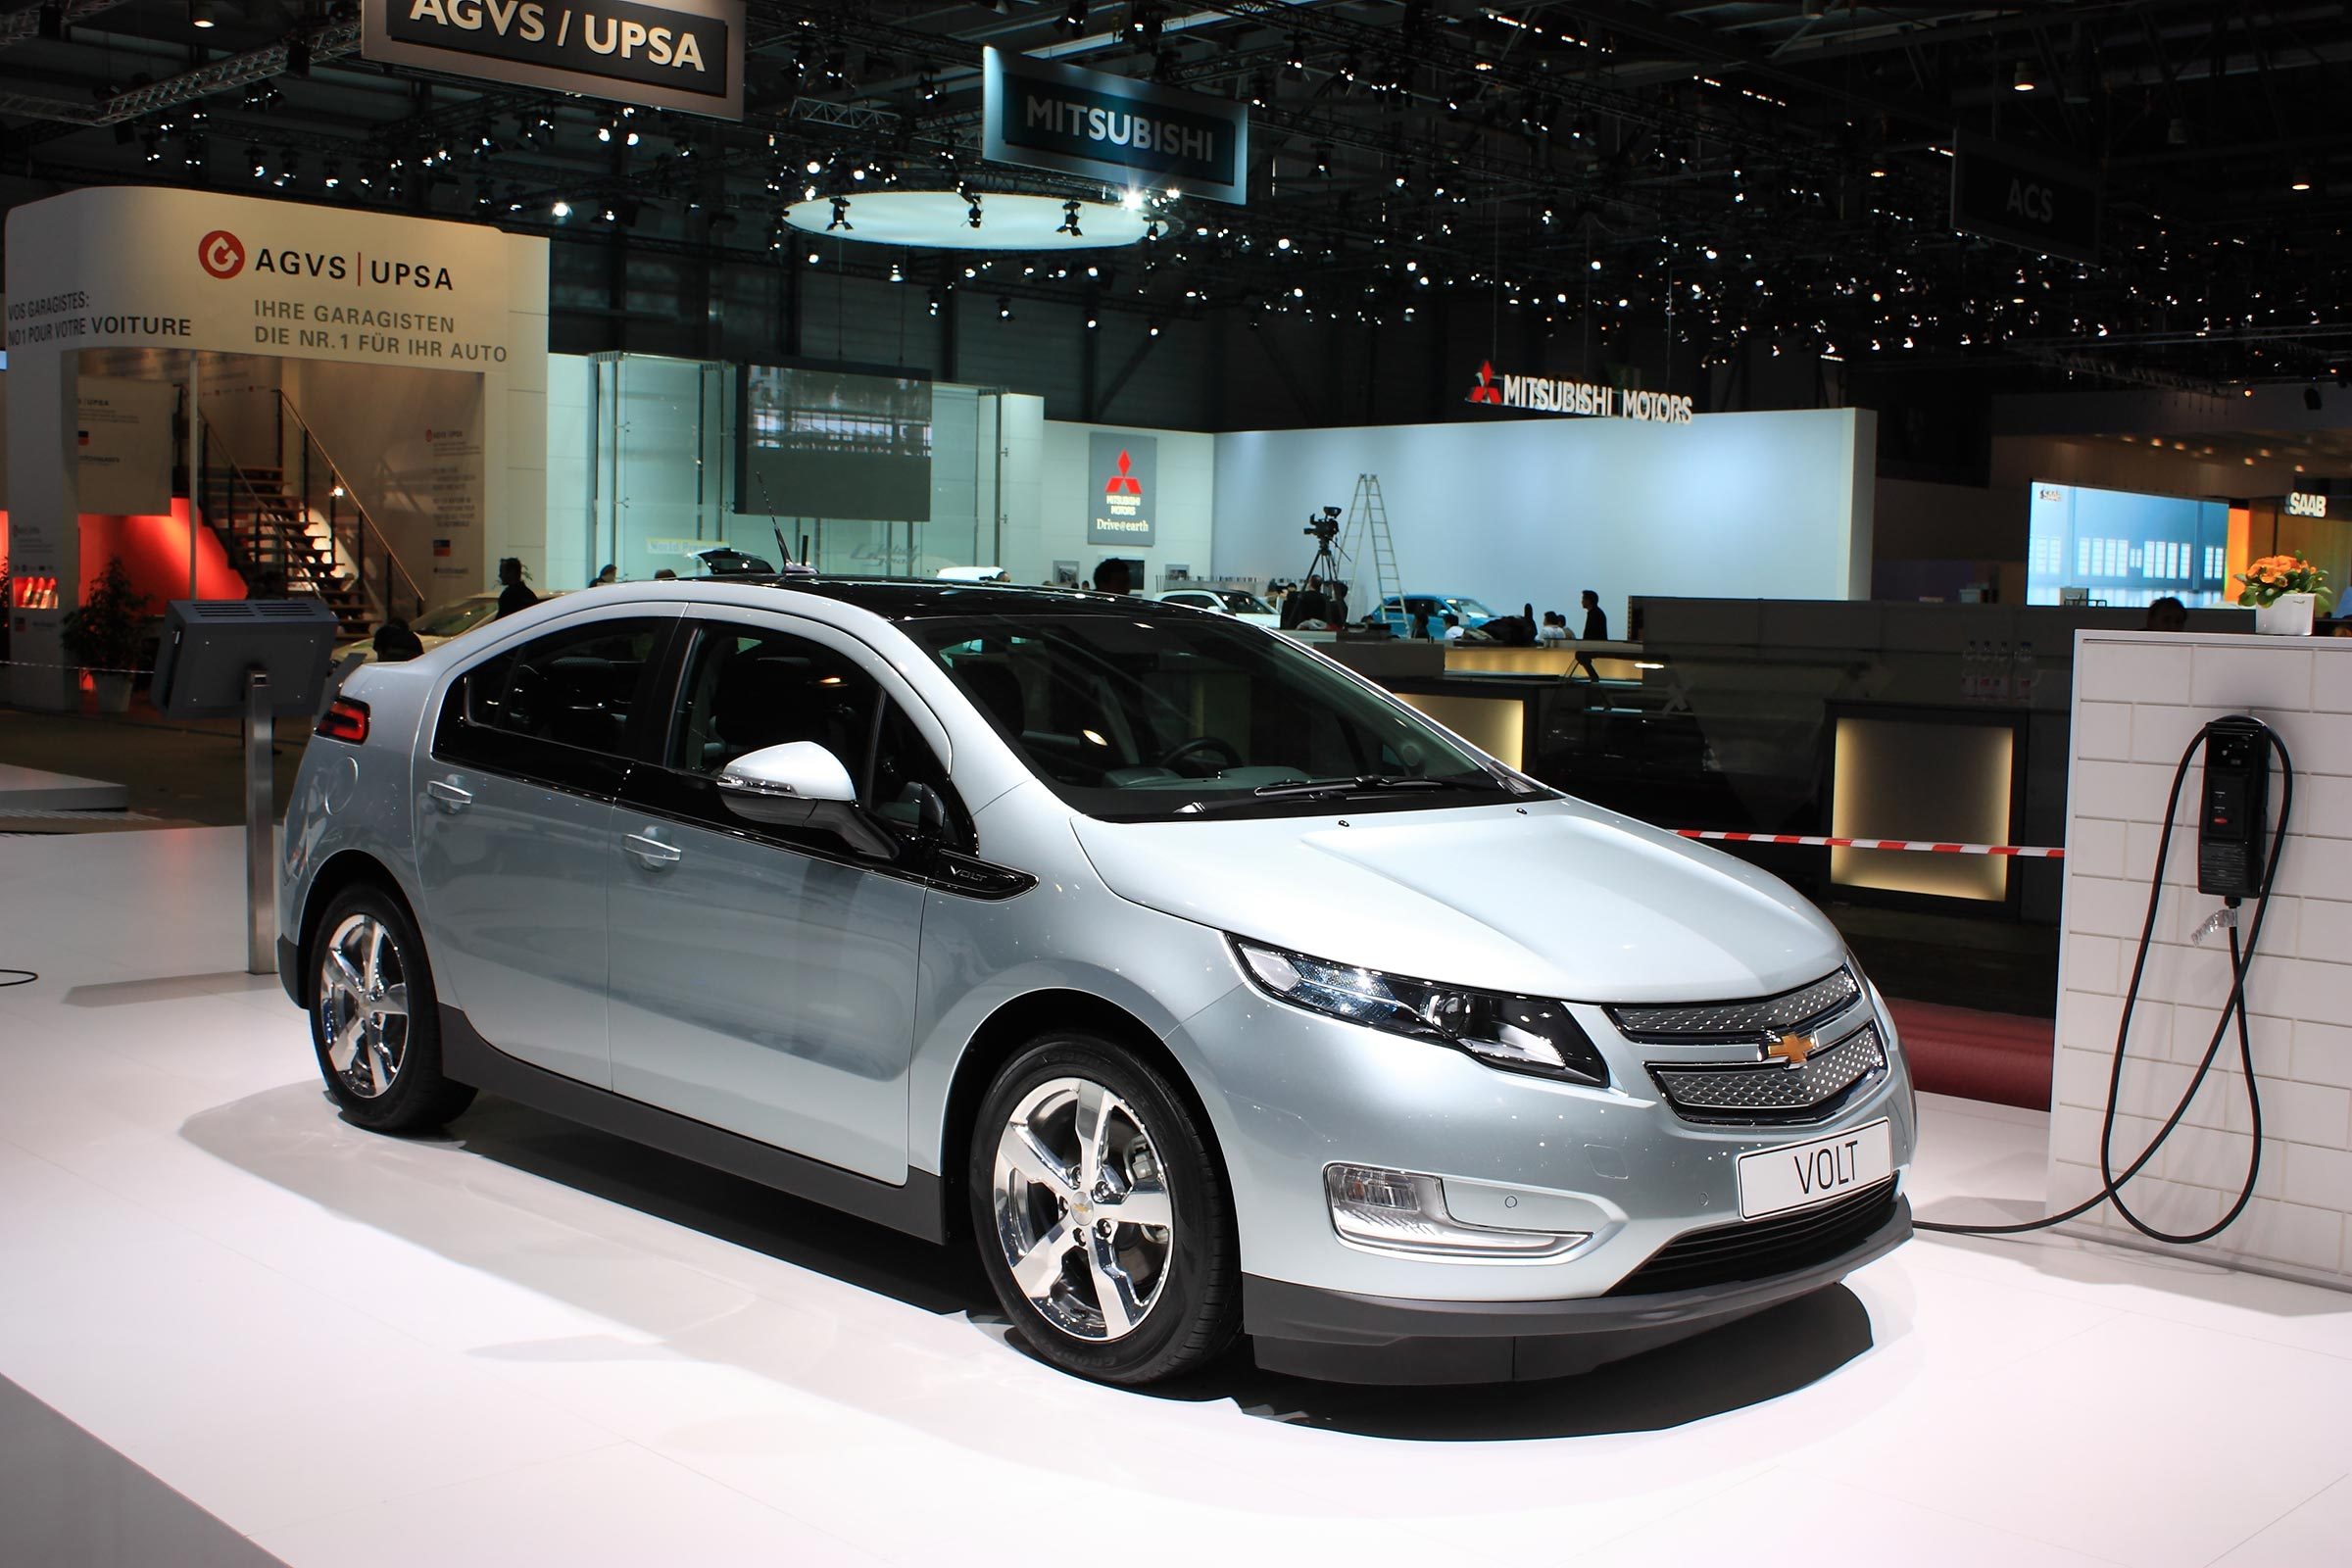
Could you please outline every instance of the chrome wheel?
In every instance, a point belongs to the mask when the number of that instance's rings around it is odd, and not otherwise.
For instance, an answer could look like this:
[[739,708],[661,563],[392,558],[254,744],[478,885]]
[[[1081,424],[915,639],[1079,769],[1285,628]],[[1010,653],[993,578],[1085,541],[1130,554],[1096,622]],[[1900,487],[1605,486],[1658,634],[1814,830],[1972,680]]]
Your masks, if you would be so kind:
[[1157,1304],[1168,1279],[1174,1237],[1172,1210],[1159,1152],[1134,1109],[1101,1084],[1067,1076],[1047,1081],[1022,1097],[1001,1132],[994,1166],[994,1211],[999,1242],[1013,1282],[1039,1314],[1066,1335],[1098,1344],[1118,1341],[1136,1330]]
[[363,1099],[377,1099],[392,1088],[406,1055],[410,1036],[406,964],[392,931],[371,914],[354,913],[342,919],[322,945],[316,1006],[318,1023],[330,1066],[348,1092]]

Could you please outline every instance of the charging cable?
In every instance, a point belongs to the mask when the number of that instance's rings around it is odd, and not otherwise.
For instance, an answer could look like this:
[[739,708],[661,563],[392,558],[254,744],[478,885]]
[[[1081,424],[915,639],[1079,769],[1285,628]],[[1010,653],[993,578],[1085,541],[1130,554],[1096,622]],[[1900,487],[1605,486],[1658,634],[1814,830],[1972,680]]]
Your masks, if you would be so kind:
[[[2217,1237],[2242,1213],[2253,1196],[2260,1168],[2263,1127],[2259,1089],[2252,1060],[2245,1003],[2245,977],[2257,951],[2270,896],[2284,850],[2293,804],[2294,774],[2288,749],[2270,727],[2252,719],[2279,762],[2282,788],[2278,817],[2241,951],[2235,914],[2241,899],[2230,896],[2217,922],[2229,930],[2231,987],[2199,1065],[2175,1108],[2144,1149],[2120,1174],[2115,1170],[2113,1147],[2128,1039],[2152,944],[2179,801],[2190,767],[2207,736],[2202,730],[2184,752],[2173,778],[2151,878],[2148,904],[2113,1050],[2100,1140],[2101,1190],[2062,1212],[2030,1221],[2001,1225],[1972,1225],[1916,1220],[1918,1230],[1957,1235],[1999,1236],[2035,1232],[2074,1220],[2108,1202],[2136,1230],[2155,1241],[2187,1246]],[[2249,1105],[2251,1136],[2245,1180],[2234,1202],[2217,1222],[2196,1232],[2173,1233],[2158,1228],[2129,1207],[2122,1191],[2153,1159],[2179,1126],[2204,1083],[2233,1023]]]

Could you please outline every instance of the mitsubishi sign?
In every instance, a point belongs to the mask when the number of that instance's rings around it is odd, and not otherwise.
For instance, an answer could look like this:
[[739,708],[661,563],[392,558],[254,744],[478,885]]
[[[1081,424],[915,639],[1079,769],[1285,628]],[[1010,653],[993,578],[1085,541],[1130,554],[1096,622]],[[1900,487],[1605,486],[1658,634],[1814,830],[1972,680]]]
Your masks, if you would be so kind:
[[362,0],[363,55],[371,61],[740,121],[743,101],[744,0]]
[[1620,388],[1582,381],[1495,373],[1490,362],[1481,364],[1465,401],[1475,405],[1575,416],[1621,417],[1656,422],[1689,423],[1693,417],[1693,400],[1686,396]]
[[1157,86],[1147,82],[989,49],[983,51],[982,156],[992,161],[1054,170],[1129,186],[1154,186],[1237,204],[1247,201],[1248,107],[1241,103]]

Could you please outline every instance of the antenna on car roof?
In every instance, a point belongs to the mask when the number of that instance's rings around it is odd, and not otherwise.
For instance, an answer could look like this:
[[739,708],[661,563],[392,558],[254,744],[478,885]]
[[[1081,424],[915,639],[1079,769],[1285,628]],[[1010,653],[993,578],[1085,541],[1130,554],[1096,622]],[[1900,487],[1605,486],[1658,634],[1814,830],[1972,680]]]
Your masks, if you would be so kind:
[[815,568],[798,558],[782,531],[773,509],[763,474],[755,474],[755,479],[759,486],[762,509],[768,514],[773,538],[778,550],[780,559],[779,571],[783,574],[813,574]]

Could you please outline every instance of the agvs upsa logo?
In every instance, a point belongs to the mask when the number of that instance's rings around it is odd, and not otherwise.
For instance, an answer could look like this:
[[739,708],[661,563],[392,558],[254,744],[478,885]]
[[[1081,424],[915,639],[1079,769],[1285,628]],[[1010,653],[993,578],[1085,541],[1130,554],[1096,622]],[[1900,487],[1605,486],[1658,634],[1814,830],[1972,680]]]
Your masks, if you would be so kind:
[[225,230],[213,230],[202,237],[198,249],[198,259],[205,271],[214,278],[223,280],[235,277],[245,268],[247,257],[245,247],[235,235]]

